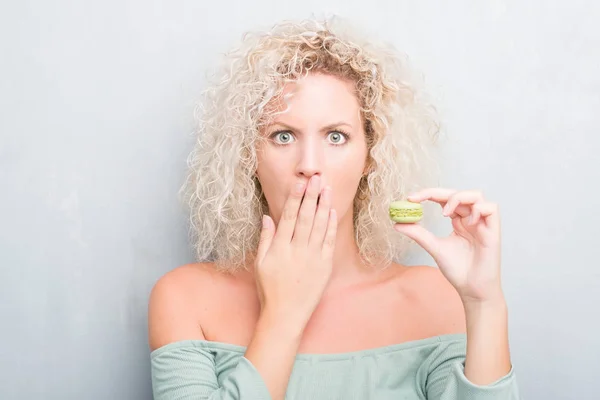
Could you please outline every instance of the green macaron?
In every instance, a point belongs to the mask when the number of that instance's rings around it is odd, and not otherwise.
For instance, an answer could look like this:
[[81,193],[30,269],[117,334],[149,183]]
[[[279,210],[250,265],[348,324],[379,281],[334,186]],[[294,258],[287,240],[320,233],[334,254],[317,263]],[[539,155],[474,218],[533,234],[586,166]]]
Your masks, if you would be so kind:
[[395,201],[390,204],[389,209],[389,215],[392,220],[397,223],[415,223],[421,220],[423,216],[423,208],[422,204],[408,201]]

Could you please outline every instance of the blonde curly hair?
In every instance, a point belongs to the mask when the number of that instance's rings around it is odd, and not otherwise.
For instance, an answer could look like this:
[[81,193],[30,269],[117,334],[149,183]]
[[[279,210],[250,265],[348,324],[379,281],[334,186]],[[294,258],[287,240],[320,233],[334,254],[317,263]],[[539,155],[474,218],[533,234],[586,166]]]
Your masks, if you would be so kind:
[[367,162],[369,173],[361,180],[354,202],[353,216],[356,242],[364,264],[385,267],[405,254],[410,239],[392,230],[387,208],[391,201],[403,198],[409,193],[420,188],[437,175],[437,166],[432,150],[440,131],[436,110],[425,98],[408,64],[406,56],[396,51],[392,46],[370,42],[352,26],[338,17],[320,20],[282,21],[266,31],[246,33],[239,47],[226,54],[215,80],[203,93],[195,114],[199,122],[196,143],[188,159],[189,173],[179,194],[190,210],[190,229],[198,261],[213,261],[219,270],[229,272],[248,268],[258,245],[262,215],[269,213],[267,202],[255,174],[261,127],[273,119],[274,113],[268,105],[282,94],[284,84],[298,80],[310,72],[328,74],[353,82],[362,113],[369,152]]

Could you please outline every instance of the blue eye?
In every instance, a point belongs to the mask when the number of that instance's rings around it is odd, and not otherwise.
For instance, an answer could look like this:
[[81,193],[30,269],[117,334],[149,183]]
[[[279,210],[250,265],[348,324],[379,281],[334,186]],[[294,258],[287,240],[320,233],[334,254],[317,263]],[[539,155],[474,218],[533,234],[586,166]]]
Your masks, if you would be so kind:
[[286,144],[292,142],[293,137],[289,131],[279,131],[277,132],[273,133],[272,138],[280,137],[280,141],[276,140],[275,141],[276,144],[281,145]]
[[337,145],[344,144],[347,140],[348,139],[348,135],[344,133],[337,131],[333,131],[329,133],[329,137],[332,141],[332,143]]

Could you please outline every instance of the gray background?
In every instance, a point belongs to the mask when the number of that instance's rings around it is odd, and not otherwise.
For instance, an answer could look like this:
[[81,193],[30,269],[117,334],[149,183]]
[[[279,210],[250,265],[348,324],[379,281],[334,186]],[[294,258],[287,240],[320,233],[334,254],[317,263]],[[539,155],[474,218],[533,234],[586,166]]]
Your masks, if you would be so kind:
[[[598,127],[600,123],[600,6],[594,1],[389,1],[308,0],[284,5],[281,1],[230,2],[110,0],[91,2],[33,0],[1,3],[0,16],[0,399],[151,399],[146,331],[146,308],[149,289],[164,272],[193,259],[186,238],[185,216],[176,198],[190,147],[194,104],[216,57],[234,44],[245,30],[268,26],[279,19],[336,13],[349,18],[409,53],[415,66],[423,71],[442,114],[448,139],[444,149],[444,186],[481,189],[501,206],[504,232],[504,285],[510,309],[512,355],[525,399],[597,399],[600,372],[599,311],[598,183],[600,174]],[[445,230],[442,222],[431,229]]]

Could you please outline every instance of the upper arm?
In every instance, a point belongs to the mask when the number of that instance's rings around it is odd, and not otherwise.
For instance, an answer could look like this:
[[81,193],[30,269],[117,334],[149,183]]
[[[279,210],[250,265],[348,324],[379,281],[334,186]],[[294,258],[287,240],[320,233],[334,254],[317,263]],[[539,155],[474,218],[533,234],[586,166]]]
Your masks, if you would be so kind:
[[200,271],[192,266],[182,266],[169,272],[159,279],[151,291],[148,306],[148,338],[151,351],[170,343],[183,340],[205,339],[199,323],[199,299],[198,295],[201,291],[202,279]]

